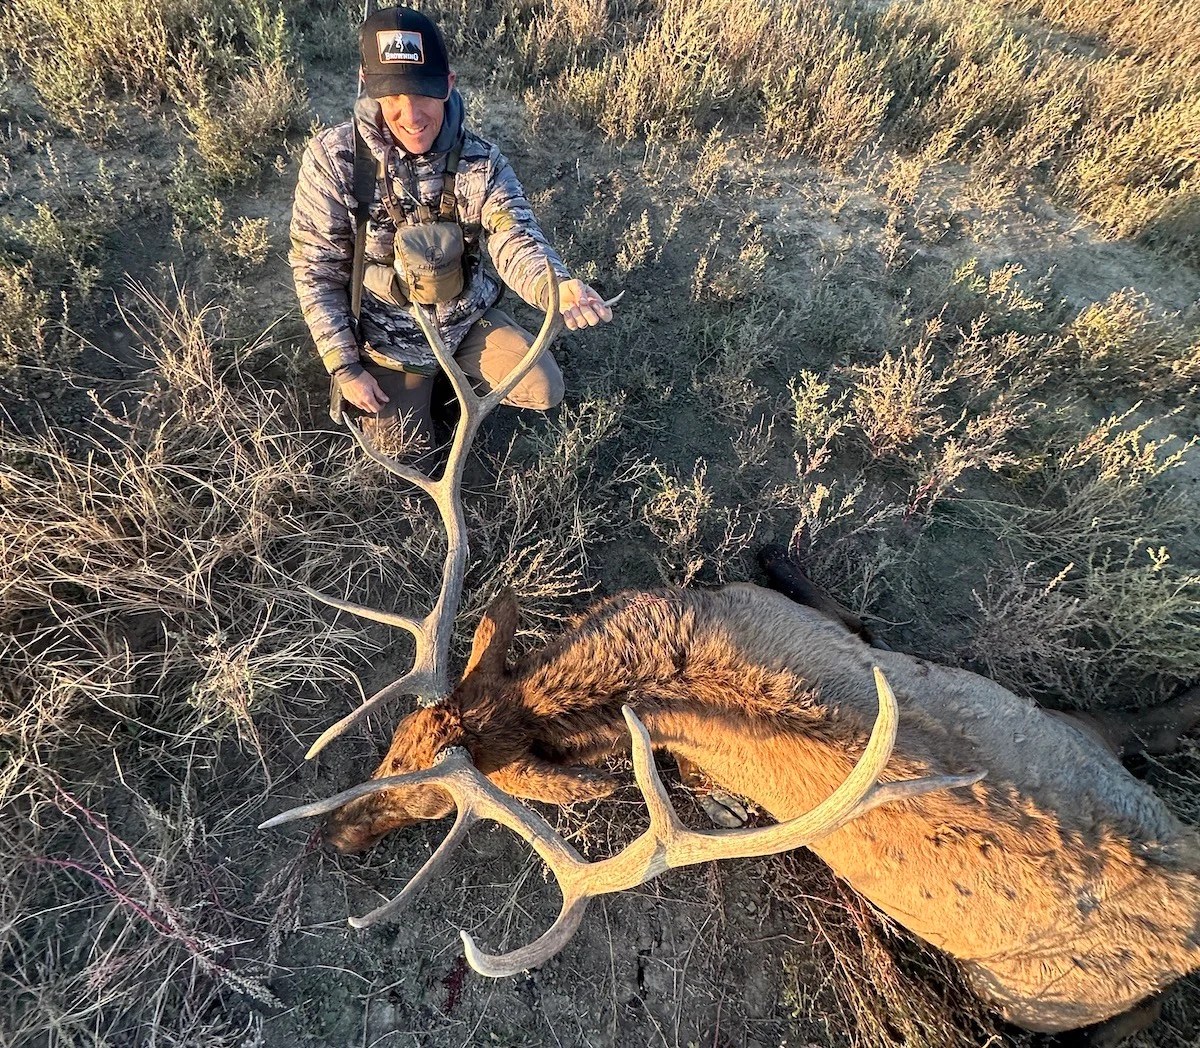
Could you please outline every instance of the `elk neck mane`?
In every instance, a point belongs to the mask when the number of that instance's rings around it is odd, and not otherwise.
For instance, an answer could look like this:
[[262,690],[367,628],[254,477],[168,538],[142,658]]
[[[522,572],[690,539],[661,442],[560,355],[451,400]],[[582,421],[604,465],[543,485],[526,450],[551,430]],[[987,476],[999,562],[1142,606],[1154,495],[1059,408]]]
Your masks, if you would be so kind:
[[870,726],[857,716],[823,706],[807,683],[781,663],[773,667],[748,660],[733,637],[723,645],[708,614],[707,592],[665,588],[621,593],[599,603],[571,622],[568,631],[540,650],[530,653],[516,668],[513,680],[519,702],[535,717],[545,720],[604,708],[620,719],[619,707],[625,702],[637,706],[645,702],[755,719],[778,718],[817,737],[826,735],[831,743],[866,739]]
[[[671,712],[698,725],[709,722],[751,739],[770,726],[769,733],[799,736],[838,755],[837,770],[847,769],[854,760],[846,754],[861,751],[870,733],[872,717],[851,704],[823,703],[816,689],[782,660],[753,658],[720,618],[711,614],[709,592],[665,587],[648,591],[624,592],[602,601],[571,621],[568,630],[542,649],[529,653],[514,669],[505,701],[524,709],[534,724],[557,726],[563,738],[583,739],[591,729],[623,743],[625,731],[619,707],[626,703],[643,712]],[[889,769],[911,776],[926,774],[931,763],[894,754]],[[931,721],[924,730],[942,734],[942,725]],[[951,772],[971,770],[964,765]]]

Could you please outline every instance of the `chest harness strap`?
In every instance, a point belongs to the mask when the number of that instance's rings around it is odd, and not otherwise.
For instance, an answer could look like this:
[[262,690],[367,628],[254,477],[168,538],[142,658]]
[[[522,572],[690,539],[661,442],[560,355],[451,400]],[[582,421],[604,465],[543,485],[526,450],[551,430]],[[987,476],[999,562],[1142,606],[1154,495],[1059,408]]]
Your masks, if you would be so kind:
[[[464,141],[461,131],[447,157],[438,207],[436,212],[431,204],[419,203],[415,206],[406,207],[404,202],[395,195],[390,176],[390,170],[385,169],[382,178],[384,205],[397,227],[430,223],[435,221],[458,222],[458,206],[455,191],[456,177]],[[419,184],[414,172],[413,184]],[[411,163],[408,168],[412,174]]]

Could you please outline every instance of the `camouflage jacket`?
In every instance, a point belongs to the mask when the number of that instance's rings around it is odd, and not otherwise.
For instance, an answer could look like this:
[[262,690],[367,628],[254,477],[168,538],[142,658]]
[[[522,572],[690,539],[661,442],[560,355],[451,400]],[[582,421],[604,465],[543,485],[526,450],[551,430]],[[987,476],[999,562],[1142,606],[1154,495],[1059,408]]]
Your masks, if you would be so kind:
[[[362,359],[432,373],[438,367],[426,340],[408,310],[364,289],[360,326],[365,343],[361,350],[352,328],[349,290],[356,226],[354,215],[354,136],[350,120],[315,135],[304,154],[292,212],[289,259],[302,311],[327,371]],[[499,149],[467,129],[455,182],[455,194],[468,252],[477,257],[482,240],[501,279],[528,303],[542,309],[547,258],[563,280],[569,275],[539,227],[512,168]],[[390,177],[399,197],[436,205],[440,197],[446,160],[462,122],[462,99],[454,91],[447,106],[443,129],[429,154],[410,156],[393,140],[373,99],[360,99],[354,116],[369,147]],[[475,264],[460,297],[436,307],[438,325],[449,348],[455,350],[478,317],[499,298],[500,286],[482,264]],[[367,265],[391,266],[395,225],[382,201],[381,186],[377,182],[368,220],[366,251]]]

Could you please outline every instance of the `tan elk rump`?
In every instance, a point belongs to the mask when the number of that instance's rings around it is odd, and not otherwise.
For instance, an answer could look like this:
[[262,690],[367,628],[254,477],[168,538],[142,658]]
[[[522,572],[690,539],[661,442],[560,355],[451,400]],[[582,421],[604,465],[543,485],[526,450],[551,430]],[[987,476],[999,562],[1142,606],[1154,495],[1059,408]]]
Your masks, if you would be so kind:
[[[667,589],[618,595],[585,613],[564,636],[511,667],[504,659],[516,622],[515,603],[499,600],[481,624],[467,674],[445,703],[413,712],[401,722],[376,778],[429,767],[447,747],[462,747],[496,785],[516,796],[559,802],[610,793],[617,783],[586,767],[629,745],[620,706],[628,702],[645,724],[655,747],[696,763],[726,790],[749,797],[780,821],[820,805],[846,779],[863,747],[877,706],[871,665],[879,664],[899,699],[899,731],[884,780],[967,774],[984,768],[987,777],[971,787],[937,791],[873,810],[809,846],[841,876],[903,926],[956,958],[977,991],[1011,1021],[1034,1031],[1063,1031],[1111,1018],[1200,964],[1200,841],[1093,736],[976,674],[873,648],[818,612],[755,585],[734,585],[712,592]],[[361,850],[398,825],[446,815],[454,806],[447,791],[428,785],[385,789],[342,806],[329,820],[328,837],[342,850]]]

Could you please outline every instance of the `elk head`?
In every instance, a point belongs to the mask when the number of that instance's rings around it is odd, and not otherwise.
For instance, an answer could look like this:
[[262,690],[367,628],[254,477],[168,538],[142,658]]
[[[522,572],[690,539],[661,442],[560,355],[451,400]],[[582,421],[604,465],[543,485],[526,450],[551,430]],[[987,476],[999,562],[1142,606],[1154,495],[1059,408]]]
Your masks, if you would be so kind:
[[[432,768],[441,753],[458,746],[468,753],[475,768],[511,796],[562,804],[605,796],[615,790],[619,781],[599,770],[556,766],[536,754],[535,719],[523,703],[506,658],[518,622],[518,608],[514,594],[506,589],[490,604],[475,632],[471,654],[460,682],[442,703],[417,709],[398,722],[388,753],[371,777],[376,780]],[[379,790],[333,811],[326,822],[325,841],[344,853],[361,852],[373,846],[387,832],[419,821],[443,818],[454,809],[450,795],[435,785],[424,784]]]

